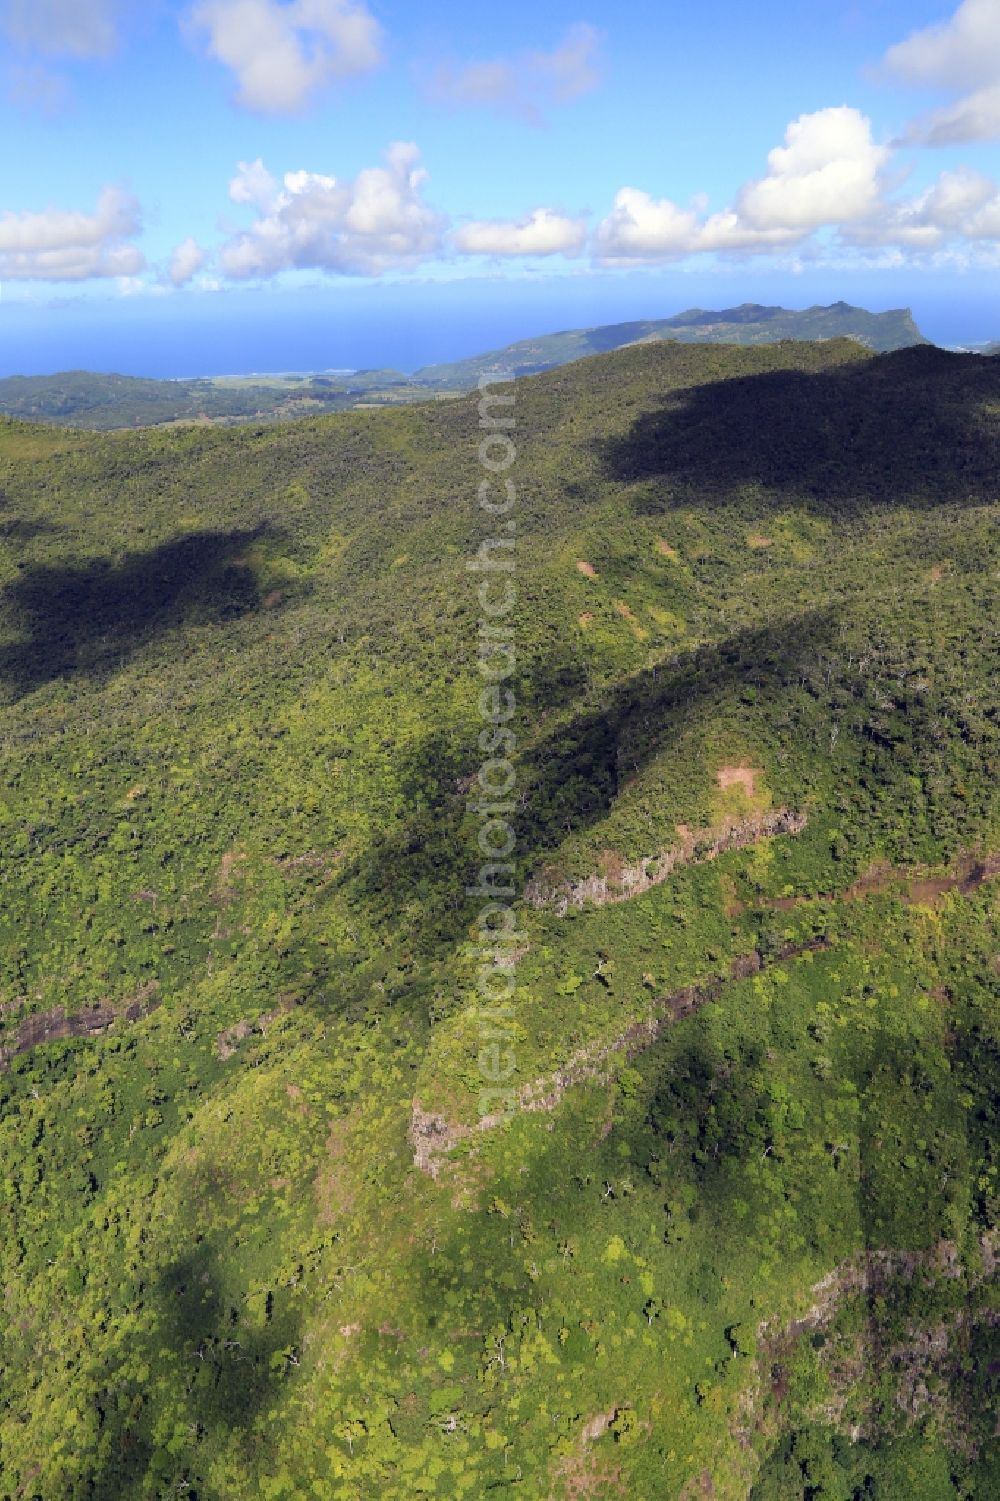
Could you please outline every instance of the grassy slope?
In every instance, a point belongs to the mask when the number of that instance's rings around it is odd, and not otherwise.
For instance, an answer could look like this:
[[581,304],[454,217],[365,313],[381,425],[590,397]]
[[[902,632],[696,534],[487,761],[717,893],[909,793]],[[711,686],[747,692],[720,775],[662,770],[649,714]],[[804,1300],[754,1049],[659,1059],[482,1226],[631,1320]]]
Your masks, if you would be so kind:
[[[518,994],[517,1083],[544,1079],[581,1048],[606,1046],[682,985],[727,974],[732,959],[757,951],[766,962],[642,1053],[568,1089],[555,1108],[467,1138],[433,1180],[412,1165],[412,1101],[456,1124],[473,1121],[479,1084],[465,886],[476,844],[460,790],[476,767],[475,601],[463,566],[479,539],[476,403],[338,416],[275,429],[90,435],[0,424],[0,735],[0,1019],[10,1044],[27,1016],[141,1004],[151,1014],[90,1040],[58,1040],[17,1057],[0,1078],[4,1305],[0,1491],[44,1498],[243,1497],[567,1496],[586,1483],[639,1498],[718,1496],[847,1496],[869,1476],[876,1496],[993,1494],[991,1307],[980,1237],[996,1225],[997,911],[995,883],[914,907],[894,889],[837,900],[874,861],[939,866],[967,848],[997,851],[996,484],[1000,379],[991,362],[921,348],[874,361],[847,343],[743,350],[652,345],[581,363],[518,386],[519,678],[524,873],[569,881],[671,848],[678,823],[702,829],[750,808],[715,780],[723,764],[759,767],[755,801],[807,813],[806,831],[684,868],[640,898],[564,917],[528,908]],[[865,1251],[912,1252],[909,1269],[793,1337],[819,1279]]]

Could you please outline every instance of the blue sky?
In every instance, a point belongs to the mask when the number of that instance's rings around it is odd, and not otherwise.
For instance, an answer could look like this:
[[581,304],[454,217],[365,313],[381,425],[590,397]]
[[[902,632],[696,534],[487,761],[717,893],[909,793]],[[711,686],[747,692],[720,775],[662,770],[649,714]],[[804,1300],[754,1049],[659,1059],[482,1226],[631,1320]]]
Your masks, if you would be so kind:
[[546,328],[761,299],[795,305],[843,297],[877,307],[912,303],[933,336],[955,342],[1000,336],[1000,0],[829,0],[610,5],[573,0],[474,7],[447,0],[428,6],[366,0],[0,0],[0,126],[5,144],[0,195],[0,373],[81,364],[162,374],[366,363],[419,364]]

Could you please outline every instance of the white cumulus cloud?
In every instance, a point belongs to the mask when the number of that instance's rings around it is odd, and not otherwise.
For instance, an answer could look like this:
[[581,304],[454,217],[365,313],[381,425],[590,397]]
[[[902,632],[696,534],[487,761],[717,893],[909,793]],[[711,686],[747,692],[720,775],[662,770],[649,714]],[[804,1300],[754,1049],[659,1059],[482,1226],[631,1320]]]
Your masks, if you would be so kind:
[[911,83],[929,84],[958,89],[972,87],[995,80],[1000,73],[1000,8],[995,0],[963,0],[950,20],[917,31],[887,52],[885,62],[894,73]]
[[747,252],[774,249],[799,241],[803,231],[795,229],[757,229],[744,223],[734,211],[727,211],[706,217],[667,198],[657,199],[641,189],[626,186],[616,193],[612,211],[598,226],[594,240],[595,257],[608,264],[652,262],[706,252]]
[[172,253],[168,269],[169,280],[176,288],[185,285],[200,271],[206,260],[206,253],[193,237],[188,237],[177,245]]
[[599,260],[609,263],[648,262],[707,252],[762,252],[796,244],[820,227],[860,221],[876,209],[888,151],[873,141],[870,121],[857,110],[844,106],[804,115],[789,125],[784,143],[769,154],[767,175],[743,186],[732,209],[709,215],[630,186],[618,190],[611,213],[597,228],[594,249]]
[[93,214],[51,208],[42,212],[0,213],[0,280],[82,281],[90,278],[135,276],[146,264],[141,251],[129,242],[142,228],[137,202],[123,190],[110,186],[103,189]]
[[996,0],[964,0],[949,20],[916,32],[887,52],[884,62],[889,73],[906,83],[939,88],[958,96],[951,102],[910,122],[903,136],[907,142],[943,146],[1000,138],[1000,3]]
[[286,4],[273,0],[201,0],[192,11],[188,22],[195,33],[206,33],[208,52],[236,74],[237,102],[252,110],[272,114],[300,112],[319,90],[343,78],[364,73],[378,66],[382,60],[381,27],[361,0],[292,0]]
[[321,269],[348,274],[377,275],[393,268],[415,264],[439,251],[445,220],[425,202],[422,191],[428,174],[419,166],[420,152],[413,143],[394,143],[385,154],[385,165],[363,169],[352,181],[307,171],[287,172],[280,187],[274,182],[270,198],[265,197],[268,175],[262,163],[243,164],[230,185],[230,196],[238,202],[256,204],[259,215],[248,230],[234,237],[223,247],[220,258],[223,271],[232,278],[268,277],[289,269]]
[[460,253],[494,256],[547,256],[557,254],[576,256],[583,251],[587,233],[585,220],[581,217],[571,217],[546,208],[538,208],[519,221],[499,220],[473,221],[464,225],[454,233],[454,243]]
[[854,108],[842,105],[802,116],[788,126],[784,144],[768,153],[768,175],[744,187],[737,200],[737,214],[755,229],[811,229],[827,224],[848,222],[865,217],[878,201],[881,174],[890,152],[873,141],[870,121]]
[[278,192],[277,182],[259,157],[253,163],[239,162],[237,171],[229,186],[229,195],[232,201],[239,204],[247,204],[263,208],[272,203]]
[[970,168],[960,167],[943,173],[928,189],[911,199],[884,203],[869,221],[853,226],[845,237],[855,244],[874,245],[895,245],[912,250],[933,252],[956,242],[1000,240],[1000,189],[993,179]]
[[443,63],[435,71],[431,80],[431,94],[440,101],[455,106],[484,106],[515,115],[534,124],[540,124],[548,109],[576,98],[595,87],[599,78],[600,33],[590,24],[579,23],[570,27],[558,45],[551,51],[526,51],[515,56],[459,64]]
[[688,254],[694,249],[701,229],[696,211],[682,208],[670,199],[655,199],[644,190],[624,186],[616,195],[611,213],[598,227],[595,238],[595,250],[599,259],[609,262],[624,261],[650,261]]
[[908,143],[935,146],[945,146],[1000,139],[1000,83],[980,90],[909,124],[904,138]]

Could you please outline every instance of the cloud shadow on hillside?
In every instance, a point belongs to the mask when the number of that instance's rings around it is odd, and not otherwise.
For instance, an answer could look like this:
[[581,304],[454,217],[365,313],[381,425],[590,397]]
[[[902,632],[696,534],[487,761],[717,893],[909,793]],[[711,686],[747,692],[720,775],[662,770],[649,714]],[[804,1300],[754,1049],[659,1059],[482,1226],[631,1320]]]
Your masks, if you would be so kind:
[[16,635],[0,648],[0,679],[19,697],[54,679],[84,674],[99,676],[119,668],[155,636],[183,623],[211,624],[236,619],[258,606],[258,588],[252,569],[240,562],[240,552],[263,535],[263,529],[204,532],[179,537],[147,552],[127,554],[119,560],[103,557],[54,565],[28,565],[4,593],[3,612]]
[[48,520],[25,517],[17,514],[12,503],[6,494],[0,489],[0,543],[5,542],[16,548],[41,536],[55,533],[61,529]]
[[852,512],[879,504],[931,505],[996,500],[1000,445],[997,418],[985,409],[1000,402],[1000,362],[976,356],[961,356],[922,346],[814,373],[786,369],[704,384],[672,395],[657,408],[640,416],[626,435],[600,444],[600,455],[609,476],[622,483],[661,481],[660,493],[637,502],[647,512],[730,503],[749,489],[762,491],[765,501],[800,502],[822,512]]
[[[147,1398],[127,1404],[118,1400],[114,1382],[97,1397],[101,1425],[111,1432],[98,1467],[81,1475],[95,1501],[117,1501],[140,1494],[179,1494],[208,1500],[201,1469],[207,1466],[212,1448],[225,1449],[229,1435],[237,1435],[242,1449],[257,1443],[253,1428],[262,1408],[277,1398],[292,1357],[296,1360],[301,1327],[283,1290],[268,1292],[263,1324],[247,1316],[247,1297],[227,1291],[224,1282],[225,1248],[217,1237],[206,1240],[192,1238],[191,1250],[151,1275],[147,1295],[155,1312],[138,1352],[150,1366],[170,1373],[172,1403],[188,1437],[182,1449],[157,1446],[151,1425],[157,1414]],[[117,1379],[121,1389],[129,1389],[127,1370]]]

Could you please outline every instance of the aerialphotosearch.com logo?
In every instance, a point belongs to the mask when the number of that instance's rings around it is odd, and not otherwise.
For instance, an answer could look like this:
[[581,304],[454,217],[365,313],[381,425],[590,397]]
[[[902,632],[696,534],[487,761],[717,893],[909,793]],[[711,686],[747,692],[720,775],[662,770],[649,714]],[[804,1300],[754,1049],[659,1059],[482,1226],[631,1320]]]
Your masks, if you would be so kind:
[[467,888],[467,896],[482,898],[473,949],[478,965],[480,1047],[478,1063],[482,1087],[479,1099],[479,1116],[509,1115],[516,1106],[516,1091],[509,1085],[517,1066],[512,1046],[516,968],[522,936],[517,929],[514,853],[518,837],[514,828],[517,736],[512,724],[517,703],[511,683],[516,671],[515,612],[518,596],[516,581],[516,488],[510,473],[517,459],[514,385],[509,379],[501,392],[488,389],[505,377],[497,372],[480,377],[479,427],[482,435],[478,452],[484,475],[478,487],[478,510],[489,520],[492,534],[484,537],[466,570],[478,583],[478,666],[482,681],[479,698],[481,764],[468,808],[478,817],[479,884]]

